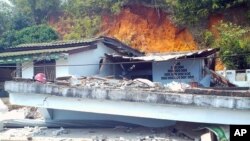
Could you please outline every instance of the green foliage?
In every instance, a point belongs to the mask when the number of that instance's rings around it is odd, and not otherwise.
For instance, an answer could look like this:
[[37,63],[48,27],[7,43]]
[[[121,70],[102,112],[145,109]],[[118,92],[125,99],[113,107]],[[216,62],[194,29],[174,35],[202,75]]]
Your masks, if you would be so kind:
[[122,6],[127,0],[83,0],[85,1],[79,0],[69,0],[71,1],[66,1],[63,5],[63,6],[70,18],[66,19],[67,20],[61,19],[62,22],[68,22],[72,24],[73,25],[71,29],[72,31],[71,33],[66,35],[63,39],[78,39],[91,37],[95,35],[99,31],[101,23],[101,14],[104,13],[112,13],[114,14],[119,13]]
[[218,26],[219,34],[220,32],[220,36],[219,38],[215,40],[214,45],[215,47],[219,47],[220,48],[220,52],[219,54],[221,59],[228,69],[245,69],[250,68],[250,59],[249,55],[250,51],[250,42],[249,38],[246,38],[246,35],[249,34],[249,30],[245,29],[240,26],[230,23],[222,23]]
[[175,14],[176,21],[181,24],[194,24],[201,20],[202,19],[206,18],[209,14],[222,11],[229,8],[240,5],[249,3],[249,0],[166,0],[166,1],[170,6],[171,7]]
[[203,39],[206,47],[211,46],[214,42],[214,38],[212,32],[211,32],[207,30],[205,30],[205,32],[203,34]]
[[10,20],[12,20],[10,24],[11,24],[11,29],[18,30],[20,30],[26,27],[28,27],[34,25],[34,24],[31,18],[21,14],[18,14],[14,15],[12,19]]
[[0,40],[0,48],[10,47],[14,44],[16,43],[14,43],[16,40],[16,35],[15,37],[16,31],[12,30],[10,31],[4,32],[1,37]]
[[72,32],[64,37],[64,39],[69,40],[74,39],[78,39],[89,38],[95,35],[96,35],[99,30],[99,27],[101,22],[101,18],[100,16],[96,16],[90,17],[86,16],[82,18],[73,18],[70,20],[73,24]]
[[250,8],[247,12],[247,15],[246,15],[249,21],[250,19]]
[[103,12],[109,12],[118,13],[123,5],[129,0],[83,0],[69,0],[71,1],[66,1],[63,5],[63,6],[67,12],[79,18],[80,17],[88,16],[99,15]]
[[37,25],[39,26],[34,26],[28,27],[18,31],[13,30],[11,31],[5,32],[0,40],[0,46],[5,48],[13,46],[20,44],[27,43],[32,43],[47,42],[52,41],[58,39],[58,35],[56,33],[53,29],[46,25]]
[[8,22],[8,20],[6,16],[5,15],[5,14],[0,13],[0,35],[5,31],[7,27],[6,26]]
[[26,15],[27,17],[31,17],[34,23],[35,22],[37,24],[45,23],[48,17],[51,13],[56,12],[60,9],[61,1],[59,0],[13,0],[13,2],[15,6],[16,7],[15,12],[18,13],[22,15]]
[[4,32],[9,29],[10,25],[10,20],[11,6],[2,1],[0,1],[0,35]]

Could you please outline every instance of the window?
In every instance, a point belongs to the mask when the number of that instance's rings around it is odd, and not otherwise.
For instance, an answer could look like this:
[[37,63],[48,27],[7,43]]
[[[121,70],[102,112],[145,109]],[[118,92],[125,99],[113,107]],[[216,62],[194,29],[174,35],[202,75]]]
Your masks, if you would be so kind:
[[47,81],[54,81],[56,76],[55,68],[56,62],[55,64],[55,60],[44,60],[40,61],[34,61],[34,75],[36,75],[38,73],[44,73],[46,76]]

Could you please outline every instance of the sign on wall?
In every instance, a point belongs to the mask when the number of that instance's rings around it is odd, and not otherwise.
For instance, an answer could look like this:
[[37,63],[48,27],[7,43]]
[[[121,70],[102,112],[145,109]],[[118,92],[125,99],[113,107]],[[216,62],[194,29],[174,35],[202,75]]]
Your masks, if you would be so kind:
[[196,82],[200,81],[202,74],[202,60],[169,60],[171,61],[159,62],[154,62],[153,65],[153,81],[158,82],[166,83],[170,83],[174,81],[186,83],[193,81],[197,81]]

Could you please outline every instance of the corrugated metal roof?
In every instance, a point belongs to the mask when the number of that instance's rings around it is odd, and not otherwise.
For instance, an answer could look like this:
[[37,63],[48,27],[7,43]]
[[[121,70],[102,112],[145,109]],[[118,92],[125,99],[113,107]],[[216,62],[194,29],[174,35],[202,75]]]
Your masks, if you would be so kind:
[[219,50],[217,49],[206,49],[204,50],[200,50],[188,52],[183,52],[167,53],[169,54],[163,53],[147,54],[146,56],[134,57],[121,56],[121,55],[106,54],[106,56],[111,58],[112,59],[135,61],[164,61],[173,59],[188,58],[192,57],[192,56],[196,58],[201,57],[206,57],[212,54],[213,54]]
[[48,47],[63,46],[63,45],[68,46],[76,45],[77,46],[79,44],[86,44],[94,42],[100,40],[100,38],[90,38],[92,39],[79,40],[75,40],[61,41],[57,41],[42,43],[37,43],[21,44],[10,48],[19,48],[34,47]]
[[35,54],[50,53],[65,52],[66,52],[77,49],[84,48],[83,46],[79,47],[65,48],[51,49],[35,50],[24,51],[12,52],[6,52],[0,53],[0,57],[8,57],[13,56],[28,55]]
[[96,45],[97,42],[101,42],[105,44],[108,47],[120,53],[121,54],[131,56],[141,56],[145,54],[129,46],[114,38],[103,36],[101,36],[99,37],[89,39],[81,40],[62,41],[57,41],[45,43],[33,43],[17,45],[17,46],[4,49],[3,52],[12,52],[21,51],[40,50],[44,49],[61,48],[67,48],[83,46],[87,46]]

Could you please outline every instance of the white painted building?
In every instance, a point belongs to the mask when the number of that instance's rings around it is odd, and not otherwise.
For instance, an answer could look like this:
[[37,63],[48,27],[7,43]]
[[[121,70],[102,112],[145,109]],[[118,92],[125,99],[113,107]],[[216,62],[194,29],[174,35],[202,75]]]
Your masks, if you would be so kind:
[[116,71],[121,73],[117,76],[122,75],[129,78],[145,78],[151,80],[155,82],[160,82],[164,84],[168,84],[174,82],[186,83],[189,84],[193,82],[196,82],[206,87],[210,87],[211,76],[208,71],[207,73],[205,68],[209,69],[214,70],[214,55],[217,51],[217,49],[208,49],[204,50],[200,50],[188,52],[184,52],[164,54],[149,54],[144,56],[136,57],[130,57],[119,55],[114,55],[110,54],[105,56],[113,62],[127,62],[121,65],[117,65],[116,68],[123,71]]
[[55,42],[49,43],[27,44],[16,46],[18,47],[8,49],[1,53],[0,54],[0,64],[9,63],[18,64],[17,69],[19,65],[21,68],[19,72],[22,78],[27,78],[31,79],[38,73],[45,73],[47,78],[52,81],[57,77],[73,75],[76,76],[89,76],[94,75],[105,74],[105,72],[100,72],[100,68],[104,66],[102,66],[103,59],[105,54],[116,54],[138,56],[143,54],[131,48],[117,40],[112,38],[104,37],[101,37],[86,41]]

